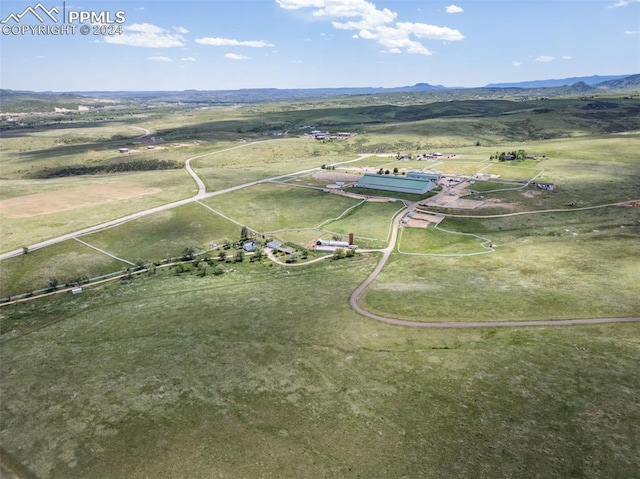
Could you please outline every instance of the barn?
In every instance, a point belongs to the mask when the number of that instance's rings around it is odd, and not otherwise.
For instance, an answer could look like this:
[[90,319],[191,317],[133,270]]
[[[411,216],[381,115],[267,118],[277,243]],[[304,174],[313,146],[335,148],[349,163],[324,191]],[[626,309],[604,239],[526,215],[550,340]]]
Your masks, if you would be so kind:
[[389,175],[366,174],[357,182],[357,187],[377,190],[407,193],[419,195],[423,195],[437,187],[437,184],[429,179],[421,178],[408,178],[403,176]]

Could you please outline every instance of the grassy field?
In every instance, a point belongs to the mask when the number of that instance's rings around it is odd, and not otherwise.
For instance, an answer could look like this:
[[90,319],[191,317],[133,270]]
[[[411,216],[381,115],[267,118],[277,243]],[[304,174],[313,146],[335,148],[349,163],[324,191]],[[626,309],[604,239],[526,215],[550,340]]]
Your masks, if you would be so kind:
[[483,253],[488,251],[480,245],[486,242],[486,240],[467,234],[461,234],[457,232],[446,230],[446,222],[441,226],[444,228],[436,228],[431,226],[426,229],[416,228],[403,228],[399,237],[397,249],[404,253],[413,254],[444,255],[463,255]]
[[[355,258],[289,271],[267,264],[238,266],[235,273],[203,278],[170,275],[141,278],[125,286],[118,285],[0,310],[5,333],[2,338],[2,438],[4,451],[39,477],[195,477],[214,474],[219,477],[606,477],[632,478],[638,470],[638,401],[640,378],[636,364],[639,345],[636,324],[507,330],[430,331],[395,328],[358,317],[348,309],[348,293],[373,269],[375,258]],[[396,304],[406,300],[407,292],[395,294]],[[331,294],[317,286],[331,280]]]
[[[42,212],[23,217],[0,217],[2,224],[2,241],[0,245],[0,251],[7,251],[97,224],[135,212],[192,196],[197,192],[196,185],[185,170],[168,170],[156,172],[145,172],[70,178],[62,180],[20,180],[7,185],[12,194],[17,195],[20,188],[24,187],[23,197],[26,192],[37,194],[42,185],[43,190],[51,195],[50,202],[42,201]],[[116,188],[122,185],[129,189],[143,189],[149,192],[142,195],[120,200],[110,197],[108,191],[110,187]],[[98,202],[90,191],[93,187],[96,190],[105,191],[103,200]],[[65,194],[65,198],[53,204],[53,198],[58,198],[61,194]],[[79,192],[76,196],[67,194],[75,189]],[[52,211],[46,212],[47,207]]]
[[[193,266],[162,268],[125,280],[0,308],[0,476],[49,478],[160,477],[319,477],[636,478],[640,467],[640,369],[640,328],[635,324],[510,329],[434,330],[394,327],[358,316],[349,306],[349,296],[376,267],[380,253],[361,253],[352,258],[281,267],[265,259],[205,269]],[[1,252],[196,194],[196,185],[184,169],[38,180],[28,177],[42,167],[120,161],[118,146],[138,141],[144,127],[163,140],[168,149],[132,152],[130,159],[157,155],[179,162],[203,154],[192,163],[210,191],[351,160],[366,152],[395,156],[366,158],[344,167],[432,168],[448,174],[500,174],[497,183],[475,183],[489,206],[471,211],[439,210],[444,213],[487,215],[561,208],[568,211],[487,218],[446,218],[440,229],[404,229],[389,261],[359,302],[377,314],[419,321],[501,321],[634,316],[640,315],[640,208],[609,207],[583,211],[578,208],[640,199],[638,100],[614,100],[616,112],[601,112],[576,99],[528,101],[442,99],[439,92],[432,98],[409,95],[374,100],[368,96],[336,100],[205,108],[155,108],[118,114],[112,122],[79,121],[10,133],[0,145]],[[131,262],[159,260],[240,237],[241,226],[296,244],[353,232],[361,248],[386,247],[392,218],[403,204],[363,202],[305,186],[326,186],[306,174],[239,190],[156,214],[80,239]],[[127,265],[73,240],[0,263],[0,296],[43,288],[53,276],[61,283],[120,270]],[[300,125],[359,133],[354,139],[330,142],[296,137]],[[556,190],[487,191],[508,182],[528,181],[541,171],[539,181],[555,183]],[[489,162],[489,155],[521,148],[545,160],[519,163]],[[395,154],[436,152],[459,155],[439,162],[397,162]],[[496,251],[485,254],[481,238],[453,233],[473,233],[492,242]]]
[[379,243],[378,247],[383,246],[387,244],[391,228],[391,218],[405,206],[400,202],[391,203],[366,202],[346,216],[338,220],[326,224],[323,228],[341,235],[347,235],[353,232],[357,240],[375,240]]
[[210,248],[209,242],[221,244],[225,241],[238,241],[242,227],[214,213],[197,203],[192,203],[181,207],[154,214],[123,225],[82,237],[83,241],[133,262],[141,261],[155,261],[180,256],[185,248],[194,248],[197,252]]
[[316,189],[298,188],[291,186],[261,184],[229,194],[206,199],[203,203],[260,233],[275,232],[281,230],[316,227],[330,219],[339,217],[348,209],[358,204],[360,200],[337,195],[331,195]]
[[[416,257],[396,254],[369,290],[365,293],[362,304],[378,314],[407,318],[438,321],[460,320],[477,321],[485,320],[550,319],[635,316],[640,310],[640,285],[637,266],[640,255],[637,239],[638,227],[630,231],[574,235],[574,231],[558,228],[557,235],[519,238],[489,231],[481,232],[496,244],[496,253],[467,257]],[[408,231],[403,233],[402,250],[452,254],[457,251],[462,254],[479,251],[478,241],[467,237],[447,242],[439,235]]]
[[69,240],[62,243],[24,255],[3,261],[0,270],[0,298],[29,292],[35,290],[45,288],[49,285],[49,278],[56,278],[61,285],[84,277],[91,278],[124,269],[129,265],[113,259],[75,241]]

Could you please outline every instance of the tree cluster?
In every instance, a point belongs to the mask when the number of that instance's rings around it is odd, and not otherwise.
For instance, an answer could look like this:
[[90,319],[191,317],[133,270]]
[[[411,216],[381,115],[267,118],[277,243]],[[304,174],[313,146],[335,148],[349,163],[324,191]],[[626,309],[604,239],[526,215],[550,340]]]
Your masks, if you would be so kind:
[[84,165],[75,165],[53,168],[48,168],[35,173],[33,177],[41,179],[88,175],[103,174],[138,171],[146,171],[176,169],[181,168],[180,164],[174,161],[153,159],[137,160],[113,164],[108,164],[88,166]]

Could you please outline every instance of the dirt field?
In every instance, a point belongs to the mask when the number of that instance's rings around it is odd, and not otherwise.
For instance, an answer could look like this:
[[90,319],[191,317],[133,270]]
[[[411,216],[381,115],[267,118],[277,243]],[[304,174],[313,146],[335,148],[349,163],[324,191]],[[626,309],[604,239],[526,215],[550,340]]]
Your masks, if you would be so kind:
[[122,183],[118,184],[80,187],[44,193],[35,194],[12,198],[0,201],[0,216],[7,218],[23,218],[60,212],[90,206],[139,197],[160,192],[160,188],[151,188],[135,183]]
[[332,171],[333,172],[321,172],[313,174],[313,178],[322,181],[332,182],[335,183],[336,181],[351,182],[357,181],[360,179],[360,175],[354,174],[344,173]]

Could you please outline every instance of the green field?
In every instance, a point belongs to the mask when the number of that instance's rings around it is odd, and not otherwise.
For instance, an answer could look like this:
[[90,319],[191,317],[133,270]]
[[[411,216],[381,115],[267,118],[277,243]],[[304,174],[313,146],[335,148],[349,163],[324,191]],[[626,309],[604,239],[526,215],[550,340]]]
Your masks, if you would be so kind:
[[[638,415],[635,406],[640,383],[637,366],[638,330],[636,324],[511,330],[427,331],[390,327],[357,316],[348,309],[348,294],[376,264],[375,257],[319,264],[285,273],[280,267],[246,264],[220,277],[170,276],[145,277],[124,286],[119,285],[0,310],[8,331],[2,338],[2,447],[38,477],[195,477],[212,474],[222,477],[509,477],[522,474],[535,477],[633,477],[638,469]],[[394,291],[395,303],[401,303],[416,291]],[[330,277],[331,293],[317,287]],[[455,298],[456,290],[432,293]]]
[[180,256],[185,248],[193,248],[197,251],[210,250],[210,242],[221,244],[226,241],[238,241],[242,227],[219,216],[197,203],[192,203],[181,207],[151,215],[115,228],[85,236],[81,240],[132,262],[143,261],[156,261]]
[[276,232],[282,230],[306,228],[314,228],[330,219],[339,217],[347,210],[358,204],[360,200],[337,195],[331,195],[317,189],[297,188],[293,186],[288,186],[269,184],[261,184],[226,195],[222,195],[203,200],[203,203],[260,233]]
[[[0,478],[276,477],[453,478],[636,478],[640,469],[639,323],[517,328],[427,329],[393,326],[362,317],[350,308],[350,295],[375,269],[383,254],[361,251],[346,259],[311,252],[307,259],[281,266],[264,257],[235,261],[235,246],[192,264],[165,265],[98,285],[83,285],[83,294],[63,293],[0,307]],[[578,98],[532,100],[538,95],[473,99],[478,93],[435,92],[204,107],[162,103],[131,99],[108,119],[98,112],[68,116],[47,126],[37,114],[23,130],[10,124],[0,143],[1,253],[197,194],[196,184],[184,169],[34,179],[41,169],[73,165],[93,166],[154,157],[182,163],[189,159],[210,193],[286,174],[277,182],[260,183],[153,214],[79,238],[105,254],[72,239],[0,262],[0,297],[11,296],[95,276],[206,249],[212,243],[237,242],[245,225],[260,243],[275,238],[303,251],[317,238],[344,238],[352,232],[361,249],[385,249],[402,202],[368,202],[322,191],[332,179],[314,179],[313,174],[369,167],[431,169],[447,174],[499,174],[492,182],[476,181],[469,199],[485,201],[485,207],[469,210],[426,208],[447,216],[438,228],[403,228],[388,262],[358,303],[378,315],[415,321],[464,322],[640,317],[640,207],[612,204],[640,199],[640,100],[606,97],[616,114],[592,108]],[[357,137],[333,142],[300,137],[302,124],[333,131],[358,131]],[[522,150],[537,155],[538,161],[490,162],[496,151]],[[396,161],[396,155],[436,152],[458,156],[434,161]],[[553,192],[524,185],[533,178],[556,185]],[[146,149],[152,135],[163,148]],[[123,144],[135,151],[123,156],[117,152]]]

